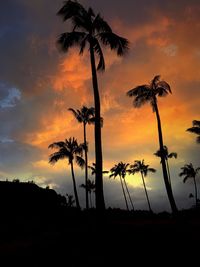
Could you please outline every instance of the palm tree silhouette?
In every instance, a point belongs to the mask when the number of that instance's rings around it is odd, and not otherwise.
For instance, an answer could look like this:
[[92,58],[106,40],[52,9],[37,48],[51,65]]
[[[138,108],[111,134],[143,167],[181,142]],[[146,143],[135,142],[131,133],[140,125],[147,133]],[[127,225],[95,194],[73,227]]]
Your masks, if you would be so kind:
[[85,182],[86,188],[85,186],[86,198],[86,208],[87,210],[89,206],[88,199],[88,187],[87,189],[88,181],[87,183],[88,177],[88,146],[86,134],[86,128],[87,124],[89,124],[94,123],[95,115],[95,109],[92,107],[89,108],[85,106],[84,106],[80,109],[82,110],[75,110],[71,108],[69,108],[69,111],[71,111],[78,122],[83,124],[84,145],[85,157]]
[[[96,185],[96,209],[105,209],[105,204],[103,190],[103,181],[102,174],[103,162],[102,153],[101,130],[101,117],[100,98],[98,86],[97,70],[105,70],[105,63],[102,49],[100,43],[105,46],[109,46],[111,50],[115,50],[119,56],[123,56],[128,49],[128,40],[119,36],[114,33],[111,28],[105,20],[98,13],[96,16],[94,12],[91,7],[86,10],[81,4],[76,1],[65,1],[63,6],[57,13],[64,21],[71,20],[73,28],[71,32],[66,32],[61,34],[57,39],[57,43],[63,52],[68,52],[70,47],[79,46],[80,48],[80,54],[83,54],[87,45],[88,45],[89,49],[91,68],[93,88],[95,112],[95,147],[96,169],[97,170],[95,183]],[[96,69],[95,53],[99,59],[98,64]]]
[[91,195],[94,191],[95,193],[95,187],[96,189],[95,185],[94,181],[93,181],[89,179],[87,179],[87,187],[85,184],[81,184],[80,187],[84,188],[86,191],[86,187],[87,188],[90,198],[89,197],[90,201],[90,208],[94,207],[93,206],[92,201],[92,197]]
[[75,178],[74,171],[74,158],[76,162],[82,169],[84,167],[85,163],[83,157],[82,159],[83,148],[83,144],[79,145],[77,141],[73,136],[73,138],[69,137],[71,138],[65,140],[65,142],[62,141],[53,143],[49,145],[49,148],[54,149],[54,148],[59,150],[49,156],[49,163],[54,164],[58,161],[62,159],[68,159],[68,163],[71,167],[71,172],[72,176],[73,186],[75,198],[77,208],[80,209],[80,207],[78,195],[77,191]]
[[134,174],[139,172],[141,175],[142,179],[145,192],[146,196],[149,209],[150,212],[153,212],[151,207],[147,191],[145,182],[144,177],[146,177],[149,172],[155,173],[157,171],[153,168],[149,168],[149,165],[145,165],[144,162],[144,160],[140,161],[141,160],[135,160],[135,163],[132,165],[130,165],[129,173],[134,175]]
[[174,198],[171,186],[169,182],[169,181],[166,164],[164,153],[163,137],[162,132],[161,121],[159,113],[157,96],[158,97],[162,97],[167,96],[170,92],[171,94],[171,89],[168,83],[162,80],[160,80],[160,76],[158,75],[154,77],[154,78],[150,83],[150,84],[141,85],[136,87],[132,89],[127,92],[127,95],[134,98],[133,103],[134,107],[139,108],[143,105],[147,103],[150,103],[153,109],[153,110],[156,114],[158,129],[159,144],[161,153],[161,161],[164,181],[168,197],[171,207],[173,213],[176,213],[178,211]]
[[[178,153],[174,152],[169,153],[168,148],[167,146],[163,146],[164,150],[163,150],[166,162],[168,175],[170,186],[171,184],[171,177],[170,172],[168,159],[171,158],[177,158],[177,154]],[[157,150],[156,153],[154,153],[155,156],[160,157],[161,157],[161,151],[159,150]]]
[[193,127],[187,129],[187,131],[192,132],[190,133],[194,133],[198,135],[196,140],[198,144],[199,142],[200,144],[200,121],[196,120],[193,120]]
[[183,182],[185,183],[189,178],[192,178],[194,182],[195,196],[196,208],[198,204],[198,195],[197,190],[196,177],[199,171],[200,171],[200,167],[196,168],[196,169],[194,168],[192,163],[188,164],[185,164],[184,167],[181,168],[182,172],[181,171],[179,175],[180,177],[184,176]]
[[[127,210],[129,210],[128,204],[125,191],[124,186],[125,185],[126,190],[131,204],[133,211],[134,209],[133,203],[127,186],[127,184],[125,178],[127,173],[127,169],[129,165],[130,164],[128,164],[121,162],[117,164],[112,168],[110,170],[111,173],[109,177],[111,178],[112,177],[116,178],[118,175],[120,178],[120,180],[123,193]],[[123,186],[123,182],[124,180],[124,185]]]
[[[92,166],[88,166],[88,167],[91,171],[91,175],[95,175],[96,173],[96,164],[94,163],[92,163]],[[104,170],[103,169],[102,174],[106,174],[110,172],[105,170]]]

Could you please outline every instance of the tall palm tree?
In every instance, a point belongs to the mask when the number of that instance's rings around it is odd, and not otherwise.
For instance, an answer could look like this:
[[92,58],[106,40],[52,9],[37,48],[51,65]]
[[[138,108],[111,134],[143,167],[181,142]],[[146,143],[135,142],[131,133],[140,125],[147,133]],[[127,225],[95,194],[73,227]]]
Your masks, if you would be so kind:
[[86,187],[87,188],[90,198],[89,197],[90,201],[90,208],[94,207],[93,206],[92,201],[92,197],[91,195],[94,191],[95,193],[95,187],[96,189],[94,181],[89,179],[87,181],[87,187],[85,184],[81,184],[80,187],[84,188],[86,191]]
[[156,114],[158,129],[159,144],[159,148],[161,152],[161,161],[164,181],[167,193],[171,207],[173,213],[176,213],[178,211],[174,198],[171,186],[169,182],[169,178],[168,177],[166,163],[164,153],[164,147],[162,131],[160,115],[159,116],[158,102],[157,97],[162,97],[166,96],[170,93],[172,93],[170,87],[168,83],[162,80],[160,80],[160,76],[158,75],[154,77],[154,79],[149,83],[151,84],[146,84],[138,86],[128,91],[127,94],[129,97],[133,97],[133,103],[134,107],[139,108],[143,105],[147,103],[150,103],[153,109],[153,110]]
[[188,164],[185,164],[184,167],[181,168],[182,172],[181,171],[179,175],[180,177],[184,176],[183,182],[185,183],[189,178],[192,178],[194,182],[195,196],[196,208],[198,204],[198,195],[197,190],[196,177],[199,171],[200,171],[200,167],[196,168],[196,169],[194,168],[192,163]]
[[68,163],[71,167],[71,172],[73,184],[73,186],[75,198],[77,208],[80,209],[79,199],[78,196],[75,178],[74,169],[74,159],[78,165],[82,168],[83,168],[85,163],[83,157],[82,159],[83,148],[83,144],[79,145],[77,141],[73,136],[73,138],[69,137],[71,138],[65,140],[64,142],[62,141],[53,143],[49,145],[49,148],[54,149],[54,148],[59,150],[49,156],[49,163],[54,164],[58,161],[62,159],[67,159]]
[[[127,172],[127,167],[128,169],[129,164],[128,164],[121,162],[117,164],[112,168],[110,170],[111,173],[109,177],[111,178],[112,177],[116,178],[118,175],[120,178],[120,180],[123,193],[124,197],[127,210],[129,210],[128,203],[126,196],[125,190],[124,188],[123,181],[124,179],[124,183],[129,197],[129,199],[131,199],[130,196],[127,185],[125,181],[125,177]],[[134,209],[133,204],[131,200],[130,202],[131,204],[134,211]]]
[[89,124],[94,123],[95,115],[95,109],[92,107],[89,108],[85,106],[84,106],[80,109],[82,110],[76,110],[72,108],[69,108],[69,111],[71,111],[78,122],[83,124],[84,145],[85,159],[85,182],[86,188],[85,186],[86,198],[86,208],[87,210],[89,206],[88,199],[88,187],[87,189],[88,181],[87,183],[88,177],[88,146],[86,132],[86,128],[87,124]]
[[[170,172],[168,159],[173,158],[177,158],[177,154],[178,153],[174,152],[169,153],[168,148],[167,146],[162,147],[165,149],[163,150],[166,162],[168,175],[170,186],[171,184],[171,177]],[[156,153],[154,153],[155,156],[160,157],[161,157],[161,151],[159,150],[157,150]]]
[[[105,209],[105,204],[103,190],[102,168],[103,168],[102,148],[101,135],[101,113],[99,89],[98,87],[97,70],[105,71],[105,63],[102,49],[100,43],[105,46],[109,46],[111,50],[115,50],[119,56],[123,56],[128,49],[128,40],[115,34],[106,21],[102,18],[100,14],[95,14],[92,8],[85,9],[81,4],[76,1],[69,0],[64,2],[63,6],[57,13],[64,21],[71,20],[73,28],[71,32],[62,33],[57,39],[57,43],[63,52],[68,52],[70,47],[78,46],[82,55],[87,45],[89,47],[89,51],[91,67],[94,101],[95,113],[95,147],[96,169],[97,169],[95,182],[96,186],[96,209]],[[96,62],[95,55],[100,59],[96,68]]]
[[198,135],[196,140],[198,144],[199,142],[200,144],[200,121],[196,120],[193,120],[193,127],[187,129],[187,131],[189,131],[190,132]]
[[151,207],[150,202],[147,191],[145,182],[144,177],[146,177],[149,172],[155,173],[157,171],[153,168],[149,168],[149,165],[145,165],[144,160],[140,161],[141,160],[135,160],[135,163],[132,165],[130,165],[129,173],[134,174],[139,172],[141,175],[142,179],[145,192],[146,196],[149,209],[150,212],[152,212],[152,208]]

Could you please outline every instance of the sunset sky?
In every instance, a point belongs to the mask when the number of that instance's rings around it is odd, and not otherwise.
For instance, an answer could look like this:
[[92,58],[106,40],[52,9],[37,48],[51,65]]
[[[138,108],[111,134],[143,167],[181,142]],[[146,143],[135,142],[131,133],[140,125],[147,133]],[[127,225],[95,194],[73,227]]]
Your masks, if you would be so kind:
[[[179,176],[180,168],[186,163],[192,162],[196,168],[200,165],[200,147],[195,141],[195,135],[185,132],[187,128],[191,127],[193,119],[200,120],[200,0],[134,0],[114,1],[108,0],[94,1],[80,0],[84,6],[91,6],[95,12],[100,12],[109,23],[115,33],[127,38],[130,42],[130,51],[125,57],[119,58],[112,52],[104,49],[106,64],[106,72],[98,74],[104,124],[102,131],[103,141],[104,169],[108,170],[120,161],[132,163],[136,160],[145,159],[146,163],[157,170],[156,174],[151,174],[146,178],[146,182],[152,209],[156,211],[169,210],[169,206],[163,181],[160,162],[153,154],[158,148],[158,140],[156,118],[150,106],[146,105],[139,109],[133,108],[132,100],[126,96],[126,92],[138,85],[149,83],[154,76],[158,74],[171,85],[172,95],[159,99],[159,106],[163,130],[164,142],[170,150],[178,153],[178,158],[170,160],[172,181],[174,196],[179,208],[191,207],[195,200],[187,198],[193,191],[193,185],[191,180],[184,184]],[[68,54],[60,54],[55,45],[56,39],[60,33],[71,30],[70,24],[62,22],[56,14],[64,2],[58,0],[7,0],[0,3],[0,180],[19,178],[24,181],[32,180],[44,187],[48,185],[61,194],[73,193],[71,180],[70,169],[66,161],[60,162],[53,166],[48,163],[48,155],[53,152],[47,148],[50,143],[74,136],[81,142],[83,141],[82,126],[76,122],[68,108],[74,108],[79,109],[82,105],[93,106],[93,100],[89,57],[86,49],[84,56],[78,56],[78,50],[74,49],[70,50]],[[106,206],[125,208],[119,180],[112,180],[105,176],[104,183]],[[148,209],[140,175],[126,177],[136,209]],[[93,126],[88,126],[89,154],[89,163],[94,162],[94,149]],[[78,186],[84,182],[84,172],[77,167],[76,174]],[[78,188],[82,206],[85,206],[83,189]]]

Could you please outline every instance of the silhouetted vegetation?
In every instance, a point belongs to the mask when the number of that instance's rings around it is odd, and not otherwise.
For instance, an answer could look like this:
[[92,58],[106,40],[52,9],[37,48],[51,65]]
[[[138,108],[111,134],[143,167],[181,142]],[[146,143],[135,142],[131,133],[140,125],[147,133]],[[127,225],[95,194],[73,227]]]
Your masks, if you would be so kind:
[[188,131],[197,135],[198,135],[196,139],[197,143],[200,143],[200,121],[198,120],[193,120],[193,127],[187,129],[187,131]]
[[162,80],[160,80],[160,76],[158,75],[154,77],[154,79],[149,83],[151,84],[146,84],[138,86],[128,91],[127,94],[128,96],[133,98],[133,104],[135,108],[139,108],[145,104],[150,103],[152,107],[153,111],[156,115],[158,130],[159,141],[160,149],[159,147],[160,152],[162,168],[163,172],[163,176],[167,193],[168,197],[171,207],[173,213],[176,213],[178,211],[177,208],[174,198],[171,186],[169,182],[169,181],[166,164],[164,147],[162,129],[161,125],[161,121],[158,106],[158,102],[157,97],[164,97],[168,95],[171,91],[170,85],[166,82]]
[[80,209],[80,205],[77,190],[75,177],[74,170],[74,158],[76,162],[82,169],[84,167],[85,163],[84,159],[82,157],[83,149],[83,145],[79,145],[76,139],[74,137],[72,138],[66,139],[64,143],[63,141],[52,143],[53,144],[49,145],[49,148],[54,149],[54,148],[59,150],[49,156],[49,163],[54,164],[58,161],[61,160],[66,159],[68,160],[68,164],[71,166],[71,170],[73,185],[74,192],[76,203],[77,208]]
[[[85,9],[81,4],[76,1],[65,1],[63,7],[56,13],[65,21],[70,20],[72,24],[72,31],[63,33],[58,37],[57,42],[59,48],[64,52],[68,52],[69,48],[76,46],[80,48],[79,54],[83,54],[87,46],[89,48],[89,52],[91,64],[91,68],[95,111],[95,142],[96,176],[96,208],[101,210],[105,209],[105,204],[104,200],[102,172],[103,167],[101,133],[101,111],[99,90],[98,85],[97,70],[104,71],[105,69],[105,64],[103,52],[101,46],[101,44],[108,47],[116,52],[118,56],[123,56],[128,49],[128,40],[119,36],[114,33],[108,23],[103,19],[99,13],[96,15],[92,8]],[[95,54],[99,61],[96,68],[96,62]]]
[[147,191],[145,182],[144,177],[146,177],[149,172],[155,173],[157,171],[153,168],[150,168],[149,165],[145,165],[144,162],[144,160],[140,161],[141,160],[135,160],[135,163],[132,165],[130,165],[129,173],[134,175],[134,174],[139,172],[141,175],[142,179],[145,192],[147,200],[148,205],[149,207],[149,211],[152,212],[152,208],[151,207],[150,202]]
[[197,190],[196,177],[197,175],[200,171],[200,167],[196,168],[196,169],[194,168],[192,163],[188,164],[186,164],[180,169],[182,170],[179,175],[181,177],[183,176],[184,177],[183,181],[184,183],[189,179],[193,179],[194,184],[195,198],[196,207],[198,207],[198,195]]
[[88,196],[88,191],[89,189],[87,188],[88,182],[88,145],[86,132],[86,128],[87,124],[91,124],[95,122],[95,109],[92,107],[88,108],[84,106],[80,109],[82,110],[75,110],[71,108],[69,109],[73,114],[75,118],[76,118],[78,122],[83,124],[83,130],[84,142],[85,160],[85,182],[86,200],[86,209],[90,208],[89,207]]

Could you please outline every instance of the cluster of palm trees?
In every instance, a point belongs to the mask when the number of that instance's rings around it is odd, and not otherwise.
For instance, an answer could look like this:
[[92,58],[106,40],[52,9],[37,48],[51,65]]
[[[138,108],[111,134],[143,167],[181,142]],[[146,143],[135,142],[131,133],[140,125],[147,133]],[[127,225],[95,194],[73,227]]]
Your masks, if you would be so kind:
[[[84,141],[81,145],[74,137],[67,139],[63,142],[57,142],[50,145],[49,148],[57,148],[58,151],[50,155],[50,163],[54,163],[61,159],[67,158],[71,169],[75,198],[77,207],[80,208],[77,192],[73,165],[75,160],[80,167],[85,169],[85,182],[84,186],[86,194],[86,208],[89,207],[88,193],[93,192],[89,189],[88,168],[88,145],[86,133],[86,128],[87,124],[94,124],[95,149],[95,163],[92,168],[95,176],[94,188],[95,192],[96,207],[99,211],[105,209],[105,205],[103,189],[103,159],[102,152],[101,131],[102,123],[101,110],[97,71],[105,71],[105,63],[102,46],[107,46],[112,50],[116,51],[118,56],[122,56],[129,50],[129,43],[127,39],[119,36],[113,32],[108,23],[102,18],[100,14],[95,14],[92,8],[85,9],[78,1],[67,0],[57,14],[65,21],[70,21],[73,27],[71,32],[61,33],[57,40],[58,48],[63,52],[67,53],[70,47],[79,46],[79,54],[83,54],[85,51],[89,51],[91,69],[94,100],[94,107],[88,108],[84,106],[79,110],[69,109],[74,115],[78,122],[83,124]],[[172,93],[170,86],[166,81],[160,79],[160,75],[156,75],[149,84],[140,85],[128,91],[127,96],[133,99],[133,107],[138,108],[149,102],[156,116],[158,132],[159,148],[155,155],[160,157],[164,181],[168,198],[170,203],[172,212],[176,213],[178,210],[173,196],[168,159],[172,157],[177,157],[176,153],[168,153],[168,148],[164,145],[161,121],[158,104],[158,98],[166,96]],[[144,179],[148,172],[155,172],[155,169],[149,167],[149,165],[145,165],[144,161],[137,161],[132,165],[121,162],[110,169],[111,174],[110,177],[115,177],[119,176],[127,209],[129,209],[128,204],[128,199],[133,210],[135,209],[129,192],[125,177],[127,172],[133,174],[140,172],[142,179],[149,208],[152,211]],[[198,134],[197,141],[200,142],[200,121],[193,121],[193,127],[188,129],[188,131]],[[96,66],[96,59],[98,59],[98,63]],[[180,176],[186,175],[182,167],[184,173]]]

